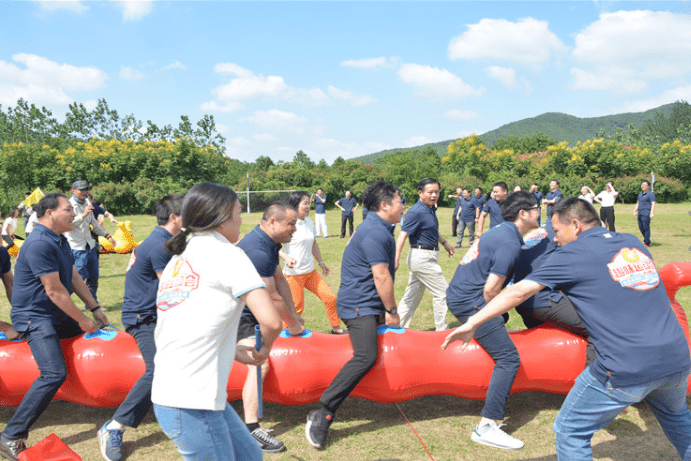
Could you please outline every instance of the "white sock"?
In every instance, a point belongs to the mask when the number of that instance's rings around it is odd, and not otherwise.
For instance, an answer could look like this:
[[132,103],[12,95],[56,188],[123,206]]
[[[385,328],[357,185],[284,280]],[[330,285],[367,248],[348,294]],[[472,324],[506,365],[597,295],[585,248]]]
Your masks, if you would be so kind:
[[111,420],[111,421],[106,427],[107,430],[125,430],[125,427],[122,425],[113,420]]
[[496,426],[496,422],[494,420],[483,417],[478,425],[479,428],[487,428],[492,426]]

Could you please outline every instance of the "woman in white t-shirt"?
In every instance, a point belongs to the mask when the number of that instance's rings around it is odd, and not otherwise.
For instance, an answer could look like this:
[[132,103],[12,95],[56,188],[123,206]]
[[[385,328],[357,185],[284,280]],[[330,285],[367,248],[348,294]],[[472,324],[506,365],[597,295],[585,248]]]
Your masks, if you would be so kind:
[[588,186],[584,185],[580,188],[581,194],[581,195],[577,197],[582,200],[584,200],[591,204],[593,204],[593,199],[594,201],[595,196],[594,192]]
[[337,297],[326,281],[322,278],[315,268],[314,259],[316,258],[324,276],[328,275],[331,271],[322,259],[319,247],[315,238],[315,226],[312,220],[308,217],[310,210],[310,194],[305,191],[295,191],[290,193],[286,201],[290,206],[296,210],[298,219],[295,232],[290,242],[284,245],[283,249],[279,254],[285,261],[283,272],[289,284],[297,314],[302,315],[305,303],[304,290],[307,289],[314,293],[325,305],[327,315],[332,328],[331,334],[344,334],[345,332],[341,326],[336,307]]
[[598,194],[595,198],[597,202],[601,203],[600,216],[601,221],[608,227],[609,231],[615,232],[615,224],[614,205],[618,192],[614,189],[612,180],[606,183],[606,189]]
[[14,240],[16,237],[14,233],[17,227],[17,218],[19,215],[19,210],[15,208],[9,211],[8,217],[5,220],[2,227],[2,238],[9,245],[6,247],[11,248],[14,244]]
[[[161,275],[157,299],[158,318],[155,331],[156,355],[151,397],[156,417],[164,432],[175,444],[185,461],[262,460],[262,451],[244,423],[227,402],[227,385],[233,360],[250,365],[258,365],[268,358],[272,343],[281,331],[281,320],[272,303],[265,285],[246,254],[234,245],[238,240],[242,223],[241,210],[236,193],[227,187],[210,183],[193,186],[185,196],[181,211],[182,231],[166,243],[166,249],[174,255]],[[240,315],[246,303],[259,322],[263,341],[259,352],[253,347],[235,346]]]

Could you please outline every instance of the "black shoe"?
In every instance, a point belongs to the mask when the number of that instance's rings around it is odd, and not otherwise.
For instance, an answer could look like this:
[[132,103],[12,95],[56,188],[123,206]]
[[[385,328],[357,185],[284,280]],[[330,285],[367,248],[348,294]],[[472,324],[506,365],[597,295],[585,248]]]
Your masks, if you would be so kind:
[[283,442],[282,442],[268,434],[272,430],[267,430],[259,427],[250,433],[256,439],[260,446],[263,452],[270,453],[277,453],[285,450],[286,448]]
[[324,409],[319,410],[314,410],[310,412],[307,418],[307,423],[305,429],[306,437],[309,443],[316,448],[323,448],[328,434],[328,430],[334,417]]
[[330,330],[330,334],[339,335],[349,334],[348,333],[348,331],[340,327],[333,327],[331,331]]
[[27,449],[24,439],[13,440],[9,440],[2,437],[0,440],[0,453],[3,457],[12,461],[18,461],[18,454]]

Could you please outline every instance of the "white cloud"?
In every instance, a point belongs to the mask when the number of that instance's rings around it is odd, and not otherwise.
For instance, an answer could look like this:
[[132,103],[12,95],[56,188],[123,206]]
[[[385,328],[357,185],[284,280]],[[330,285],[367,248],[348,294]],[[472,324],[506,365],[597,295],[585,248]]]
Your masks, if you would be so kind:
[[498,66],[491,66],[484,69],[487,75],[496,80],[500,82],[508,89],[517,89],[519,86],[516,80],[516,73],[514,69],[510,68],[506,68]]
[[245,108],[241,102],[231,101],[220,103],[216,101],[209,101],[203,103],[199,106],[200,110],[209,112],[213,112],[230,113],[239,111]]
[[529,65],[536,65],[541,64],[549,60],[553,53],[561,53],[567,48],[556,35],[550,31],[548,22],[537,20],[533,18],[523,18],[514,23],[503,19],[482,19],[479,23],[467,25],[468,30],[462,34],[453,38],[448,46],[448,55],[451,60],[460,59],[467,59],[472,60],[486,58],[499,59]]
[[[22,98],[37,105],[66,104],[73,102],[75,98],[66,93],[94,90],[105,86],[107,75],[102,71],[94,67],[79,67],[67,64],[61,64],[40,56],[22,53],[13,55],[12,59],[14,63],[0,60],[0,104],[15,104],[17,99]],[[23,69],[16,64],[24,64]]]
[[341,90],[333,86],[329,86],[328,91],[330,96],[335,99],[347,101],[349,103],[354,106],[361,106],[370,104],[376,101],[375,99],[368,95],[356,95],[349,91]]
[[453,109],[445,112],[442,116],[445,118],[453,120],[469,120],[476,119],[479,115],[475,112],[470,110],[465,110]]
[[175,69],[186,70],[186,66],[179,61],[177,60],[168,65],[163,67],[164,70]]
[[140,71],[130,67],[122,66],[119,73],[120,78],[126,80],[135,81],[143,79],[146,76]]
[[308,121],[308,117],[302,117],[290,112],[286,112],[275,109],[264,111],[256,111],[250,116],[239,119],[239,122],[251,122],[264,129],[270,129],[283,132],[300,134],[305,132],[304,124]]
[[406,83],[413,85],[416,88],[418,95],[433,100],[440,100],[462,98],[472,96],[481,96],[485,88],[476,89],[466,83],[459,77],[445,69],[415,64],[404,64],[398,72],[399,77]]
[[339,157],[346,159],[381,151],[392,147],[384,143],[370,142],[342,141],[332,138],[318,138],[313,141],[312,146],[313,150],[306,148],[302,150],[313,159],[323,158],[330,162]]
[[691,15],[666,12],[640,11],[620,11],[611,13],[602,13],[598,20],[589,25],[576,35],[572,56],[584,66],[571,69],[572,81],[571,88],[613,91],[620,93],[636,93],[648,89],[651,80],[667,80],[686,77],[691,71]]
[[91,99],[82,103],[84,106],[86,110],[90,111],[94,110],[97,106],[99,101]]
[[634,101],[630,101],[625,103],[619,108],[613,111],[613,113],[630,112],[641,112],[680,100],[691,101],[691,84],[686,85],[671,89],[650,98]]
[[256,134],[252,137],[256,142],[263,143],[276,143],[280,141],[280,138],[272,134],[268,133],[259,133],[261,134]]
[[84,3],[80,1],[66,0],[52,0],[48,1],[37,1],[43,11],[49,11],[66,10],[81,14],[88,10],[88,6],[84,5]]
[[217,132],[221,134],[230,132],[230,127],[227,127],[229,126],[222,124],[218,123],[217,122],[216,127]]
[[395,65],[395,59],[391,58],[381,57],[376,58],[368,58],[356,60],[346,60],[341,62],[340,65],[344,67],[363,68],[368,69],[380,67],[391,67]]
[[424,136],[415,136],[417,137],[412,137],[404,141],[404,145],[407,147],[415,147],[430,143],[434,141]]
[[115,1],[123,11],[123,22],[132,21],[137,21],[150,14],[153,10],[153,0],[132,0],[130,1]]

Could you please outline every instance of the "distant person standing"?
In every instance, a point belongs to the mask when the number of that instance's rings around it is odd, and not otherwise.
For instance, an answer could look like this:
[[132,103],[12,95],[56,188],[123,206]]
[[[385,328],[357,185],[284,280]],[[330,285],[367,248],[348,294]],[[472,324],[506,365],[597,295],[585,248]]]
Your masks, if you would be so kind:
[[349,225],[349,236],[352,236],[353,232],[353,224],[354,212],[358,209],[359,205],[357,201],[352,196],[351,192],[348,189],[345,193],[345,197],[343,197],[336,202],[336,206],[342,210],[341,223],[341,232],[340,237],[341,239],[345,237],[346,227],[347,222]]
[[[536,183],[532,183],[530,190],[530,193],[536,198],[538,206],[540,207],[541,212],[542,214],[542,205],[543,195],[539,190],[539,185]],[[541,217],[542,216],[538,217],[538,224],[540,227],[541,223]]]
[[452,216],[452,231],[451,236],[456,238],[457,234],[457,229],[459,221],[458,220],[458,214],[460,207],[462,196],[462,187],[457,187],[455,194],[448,195],[448,198],[455,198],[455,205],[454,210]]
[[583,185],[580,190],[582,195],[578,196],[578,198],[582,200],[584,200],[593,205],[593,201],[595,197],[595,195],[591,188],[585,185]]
[[643,243],[647,247],[651,247],[650,232],[650,223],[654,216],[654,212],[656,204],[656,196],[650,189],[650,182],[644,179],[641,184],[641,188],[642,192],[639,193],[636,205],[632,214],[637,217],[639,229],[642,234],[644,239]]
[[462,248],[462,242],[466,227],[468,229],[469,241],[469,246],[472,246],[475,238],[475,219],[477,212],[478,203],[475,198],[471,193],[469,189],[462,189],[462,196],[457,214],[457,219],[459,224],[458,229],[456,248]]
[[[26,229],[28,222],[29,218],[31,215],[33,210],[31,206],[26,204],[22,200],[16,209],[21,210],[23,221],[25,232],[26,235]],[[30,198],[32,192],[25,192],[25,200]]]
[[508,187],[506,183],[502,181],[493,184],[492,192],[493,196],[485,204],[479,218],[477,236],[479,237],[483,235],[484,231],[484,223],[487,215],[490,215],[490,229],[495,226],[504,222],[501,210],[501,205],[505,200],[508,195]]
[[563,197],[562,193],[558,190],[559,186],[559,180],[552,180],[550,183],[550,190],[544,198],[543,203],[547,205],[547,219],[550,220],[552,207],[560,201]]
[[14,246],[14,240],[16,239],[15,232],[17,225],[17,218],[19,215],[18,209],[14,208],[9,213],[2,226],[2,238],[8,245],[8,249]]
[[597,195],[594,200],[598,202],[602,205],[600,209],[600,220],[606,225],[610,231],[615,232],[615,223],[614,204],[619,193],[614,189],[612,180],[606,183],[606,189]]
[[321,188],[317,188],[317,193],[312,195],[311,200],[315,202],[315,235],[318,236],[321,230],[323,233],[323,238],[328,238],[328,232],[327,228],[325,212],[325,208],[327,197],[324,193],[324,190]]

